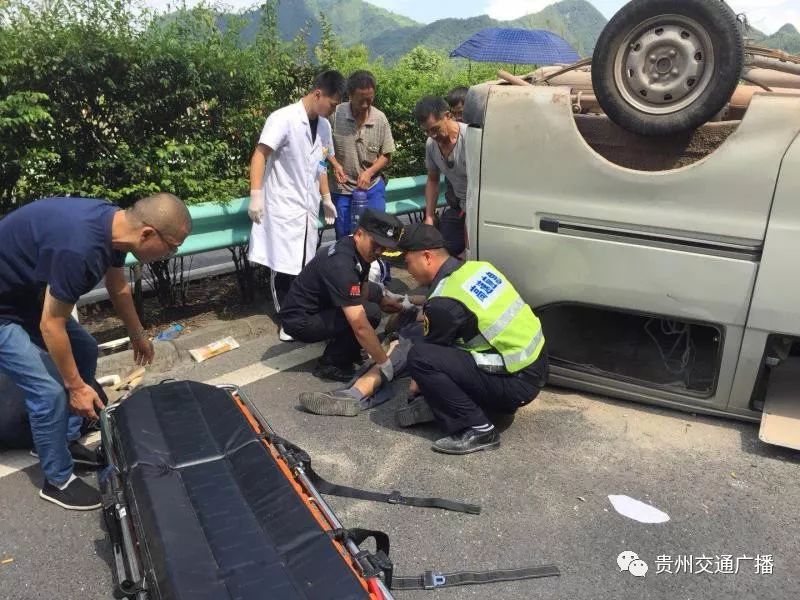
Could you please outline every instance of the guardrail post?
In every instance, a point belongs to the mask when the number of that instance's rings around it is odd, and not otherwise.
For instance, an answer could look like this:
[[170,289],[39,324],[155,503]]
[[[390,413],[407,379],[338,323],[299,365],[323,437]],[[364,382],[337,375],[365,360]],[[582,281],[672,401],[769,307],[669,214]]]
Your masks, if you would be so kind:
[[248,304],[253,302],[255,294],[255,290],[254,269],[247,258],[249,245],[245,245],[233,246],[228,248],[232,255],[232,259],[234,263],[236,277],[241,296],[243,302]]

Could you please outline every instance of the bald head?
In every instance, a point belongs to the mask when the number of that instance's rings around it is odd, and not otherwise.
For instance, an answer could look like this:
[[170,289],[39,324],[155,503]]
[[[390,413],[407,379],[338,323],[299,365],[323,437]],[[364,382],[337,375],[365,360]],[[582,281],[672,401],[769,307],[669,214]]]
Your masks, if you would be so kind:
[[145,224],[152,227],[162,234],[181,241],[192,231],[192,221],[190,213],[184,203],[173,194],[162,192],[139,200],[128,210],[131,218],[139,224]]

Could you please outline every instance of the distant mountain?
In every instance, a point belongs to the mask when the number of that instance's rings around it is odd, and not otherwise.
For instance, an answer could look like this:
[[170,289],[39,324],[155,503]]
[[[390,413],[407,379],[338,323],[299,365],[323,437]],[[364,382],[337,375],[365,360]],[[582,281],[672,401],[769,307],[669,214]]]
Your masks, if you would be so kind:
[[[421,27],[421,24],[409,18],[376,6],[361,0],[283,0],[278,2],[278,28],[284,40],[292,40],[302,28],[308,28],[309,40],[313,44],[320,39],[320,14],[324,14],[336,34],[346,46],[362,43],[366,40],[384,33],[408,27]],[[254,9],[243,14],[248,24],[241,33],[246,41],[252,40],[261,14],[260,9]],[[224,14],[219,17],[223,23],[230,17]]]
[[787,23],[772,35],[765,38],[758,43],[766,46],[783,50],[791,54],[800,54],[800,33],[794,25]]
[[548,30],[560,35],[569,41],[581,56],[590,56],[594,50],[595,44],[607,20],[591,3],[585,0],[563,0],[548,6],[538,13],[530,14],[503,25],[506,26]]
[[420,45],[447,52],[451,51],[476,32],[489,27],[512,27],[531,29],[546,29],[563,37],[572,44],[581,55],[587,56],[591,54],[598,36],[607,21],[601,13],[585,0],[563,0],[540,11],[511,21],[498,21],[485,15],[464,19],[441,19],[427,25],[418,27],[407,27],[373,36],[364,42],[374,55],[383,56],[388,60],[392,60],[406,53],[414,47]]
[[[282,37],[287,40],[294,38],[302,28],[307,28],[311,44],[316,43],[320,36],[320,14],[323,14],[344,45],[365,44],[373,57],[381,56],[391,62],[419,45],[448,53],[476,32],[489,27],[514,27],[549,30],[565,38],[583,56],[590,56],[600,33],[608,20],[587,0],[562,0],[548,6],[541,11],[509,21],[499,21],[484,15],[462,19],[451,18],[438,20],[426,25],[361,0],[281,0],[278,5],[278,24]],[[770,36],[751,28],[747,35],[752,41],[792,53],[800,53],[800,34],[792,24],[787,24]],[[242,33],[245,42],[252,39],[261,13],[258,8],[243,15],[248,23]],[[229,16],[224,14],[219,16],[223,24]]]
[[[426,25],[360,0],[284,0],[278,3],[278,25],[282,37],[287,40],[293,39],[302,28],[308,28],[311,43],[318,41],[320,36],[319,15],[323,14],[336,34],[345,45],[364,43],[374,57],[381,56],[392,62],[418,45],[449,52],[473,34],[487,27],[514,27],[547,29],[567,39],[581,55],[590,55],[600,31],[607,20],[586,0],[563,0],[547,7],[539,13],[531,14],[512,21],[499,21],[484,15],[466,19],[442,19]],[[248,23],[241,34],[246,42],[253,38],[260,16],[260,8],[243,14]],[[224,23],[230,16],[222,14],[219,19]]]

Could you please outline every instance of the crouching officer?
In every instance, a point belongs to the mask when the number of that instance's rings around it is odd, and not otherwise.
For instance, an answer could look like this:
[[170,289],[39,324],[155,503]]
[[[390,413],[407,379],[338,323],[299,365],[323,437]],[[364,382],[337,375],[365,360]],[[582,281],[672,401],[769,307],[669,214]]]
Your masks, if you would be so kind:
[[374,330],[380,321],[383,296],[379,286],[369,284],[368,277],[371,262],[377,259],[384,250],[396,248],[403,224],[395,217],[382,212],[366,209],[360,219],[358,228],[352,236],[342,238],[328,249],[320,251],[304,268],[292,284],[280,310],[279,318],[284,331],[297,340],[308,343],[330,340],[314,371],[316,377],[346,382],[355,376],[354,363],[359,362],[361,348],[365,350],[380,368],[383,375],[388,381],[394,377],[392,366]]
[[409,353],[407,367],[424,398],[417,398],[413,402],[426,402],[430,411],[408,406],[409,412],[418,416],[420,422],[434,418],[448,436],[434,442],[433,450],[450,454],[465,454],[499,447],[499,436],[488,414],[511,414],[534,399],[546,381],[548,364],[544,338],[539,320],[505,276],[488,262],[469,261],[462,263],[448,254],[441,234],[432,225],[416,224],[406,228],[397,247],[404,252],[408,271],[421,285],[430,285],[431,292],[423,309],[424,339],[413,345]]

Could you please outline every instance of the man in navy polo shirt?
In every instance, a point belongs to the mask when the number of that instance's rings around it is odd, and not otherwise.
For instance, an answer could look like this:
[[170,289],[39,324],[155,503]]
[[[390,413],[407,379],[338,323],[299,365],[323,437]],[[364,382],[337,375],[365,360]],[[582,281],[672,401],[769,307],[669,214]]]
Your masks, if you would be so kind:
[[162,193],[142,199],[125,211],[103,200],[80,198],[46,198],[21,207],[0,220],[0,369],[24,392],[35,448],[46,478],[39,496],[67,509],[88,510],[101,507],[99,492],[73,475],[73,461],[92,462],[78,442],[82,418],[95,418],[104,405],[91,385],[94,378],[98,352],[95,340],[70,315],[79,297],[94,288],[103,278],[114,308],[129,332],[137,364],[150,364],[154,351],[138,318],[124,271],[125,254],[130,251],[143,263],[173,256],[191,230],[191,218],[185,204],[172,194]]

